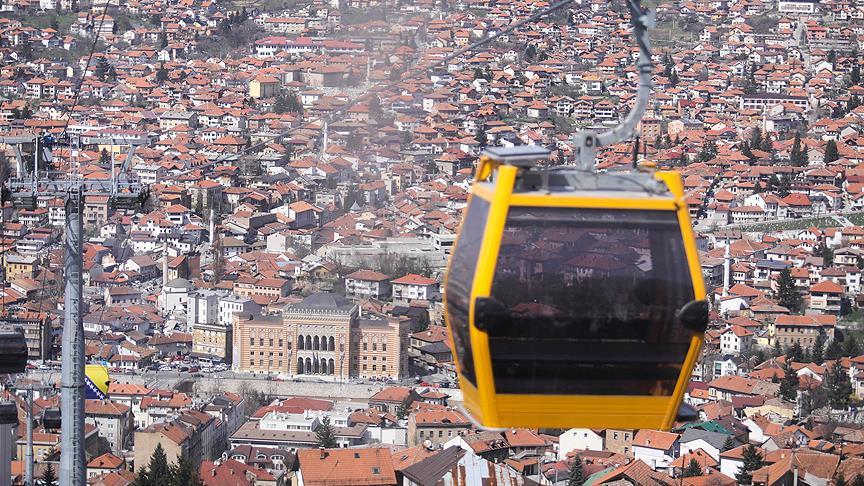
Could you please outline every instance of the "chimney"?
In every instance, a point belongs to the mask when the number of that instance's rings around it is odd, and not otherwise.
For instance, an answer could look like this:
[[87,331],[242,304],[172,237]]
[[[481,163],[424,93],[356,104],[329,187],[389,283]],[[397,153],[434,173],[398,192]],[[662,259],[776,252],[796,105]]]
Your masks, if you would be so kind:
[[320,448],[319,446],[320,458],[321,460],[325,459],[327,454],[325,449],[322,445]]
[[722,296],[724,297],[728,296],[730,286],[731,274],[731,257],[730,240],[727,238],[726,243],[724,258],[724,264],[723,287]]
[[163,244],[163,262],[162,269],[163,271],[162,282],[164,288],[167,285],[168,279],[168,246],[166,240]]

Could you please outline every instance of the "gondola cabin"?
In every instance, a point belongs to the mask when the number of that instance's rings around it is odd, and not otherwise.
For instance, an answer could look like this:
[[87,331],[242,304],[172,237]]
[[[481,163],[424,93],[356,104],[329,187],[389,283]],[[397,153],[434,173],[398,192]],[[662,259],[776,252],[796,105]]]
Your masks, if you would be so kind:
[[488,427],[522,427],[671,428],[703,341],[708,312],[698,256],[678,172],[600,173],[568,167],[539,167],[537,163],[549,157],[549,151],[532,147],[486,149],[482,155],[447,274],[445,286],[445,312],[466,409],[481,424]]

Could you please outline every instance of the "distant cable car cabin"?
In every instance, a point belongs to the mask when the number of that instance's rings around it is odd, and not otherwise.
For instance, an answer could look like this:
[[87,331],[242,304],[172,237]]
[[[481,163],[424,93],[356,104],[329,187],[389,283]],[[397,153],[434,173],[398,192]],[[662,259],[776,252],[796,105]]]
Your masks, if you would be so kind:
[[22,328],[9,325],[4,325],[0,324],[0,374],[15,373],[20,373],[25,371],[28,357],[28,350],[25,336]]
[[537,147],[489,148],[482,154],[445,282],[445,311],[466,410],[485,427],[564,427],[671,428],[701,347],[707,323],[706,295],[679,172],[600,173],[573,167],[539,167],[537,163],[549,158],[549,151]]

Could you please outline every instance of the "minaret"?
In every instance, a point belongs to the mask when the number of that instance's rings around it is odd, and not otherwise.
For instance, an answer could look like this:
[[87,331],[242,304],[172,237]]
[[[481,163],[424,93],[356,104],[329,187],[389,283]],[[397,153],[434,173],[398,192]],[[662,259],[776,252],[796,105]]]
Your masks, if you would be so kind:
[[214,211],[211,207],[209,214],[209,239],[211,246],[215,240],[215,228]]
[[730,286],[731,274],[731,255],[730,242],[727,238],[726,243],[724,261],[723,289],[722,296],[724,297],[728,296]]
[[168,246],[166,240],[163,244],[163,263],[162,267],[163,273],[162,279],[163,287],[167,286],[168,280]]

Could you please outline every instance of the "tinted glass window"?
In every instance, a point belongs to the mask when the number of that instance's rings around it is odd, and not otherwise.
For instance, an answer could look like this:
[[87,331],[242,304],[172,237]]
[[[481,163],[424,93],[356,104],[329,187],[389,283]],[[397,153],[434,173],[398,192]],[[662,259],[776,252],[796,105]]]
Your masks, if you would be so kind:
[[511,208],[507,220],[491,295],[500,303],[500,313],[487,320],[497,393],[672,395],[693,332],[674,322],[675,311],[694,298],[677,217],[673,212],[645,211],[576,210],[563,208]]
[[447,312],[458,362],[463,376],[476,385],[473,357],[469,334],[469,308],[471,292],[477,261],[479,255],[489,209],[489,203],[478,197],[473,197],[465,215],[461,232],[452,255],[446,283]]

